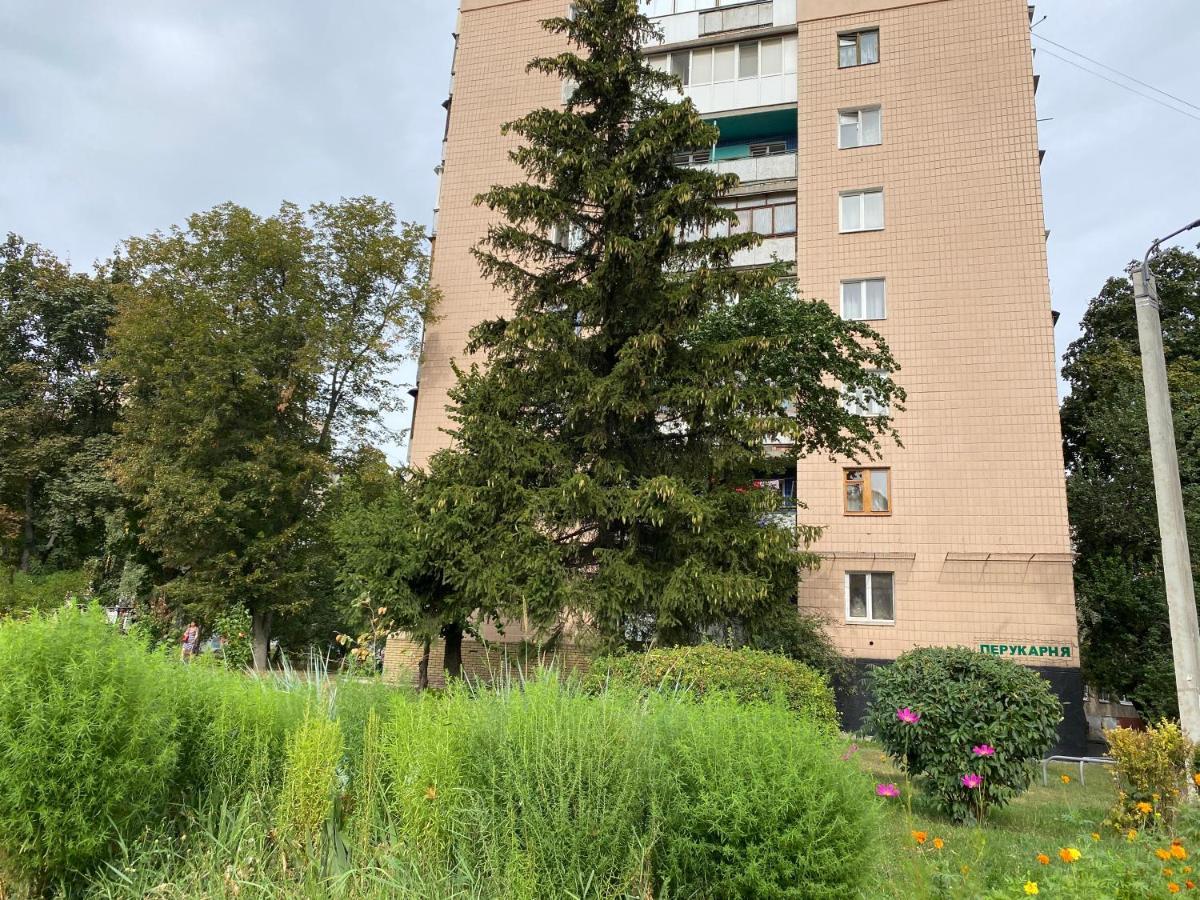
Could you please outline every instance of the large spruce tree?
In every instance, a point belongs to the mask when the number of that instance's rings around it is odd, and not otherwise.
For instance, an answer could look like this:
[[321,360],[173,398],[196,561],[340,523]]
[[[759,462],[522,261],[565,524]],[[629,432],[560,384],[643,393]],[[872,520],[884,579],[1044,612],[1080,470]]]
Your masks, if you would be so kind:
[[[781,268],[734,268],[735,254],[760,243],[758,235],[735,232],[736,218],[717,202],[737,185],[736,177],[674,164],[677,152],[713,144],[718,135],[689,102],[672,98],[679,82],[651,67],[639,51],[655,33],[634,0],[580,0],[572,17],[546,20],[542,26],[567,40],[567,52],[531,61],[529,69],[573,86],[566,108],[539,109],[505,127],[523,141],[511,155],[528,180],[493,188],[477,199],[501,217],[476,252],[485,276],[512,298],[511,314],[480,324],[468,347],[484,361],[459,370],[452,406],[454,448],[435,456],[423,495],[423,537],[444,552],[441,576],[475,606],[552,615],[561,608],[582,612],[610,638],[639,634],[663,642],[688,641],[701,629],[764,616],[794,594],[799,569],[814,563],[802,546],[815,532],[763,526],[779,496],[751,487],[758,476],[794,465],[797,454],[871,455],[891,429],[887,416],[861,417],[846,410],[845,391],[871,396],[897,407],[904,395],[890,378],[896,364],[879,337],[859,323],[843,322],[824,302],[799,300],[779,282]],[[772,457],[763,446],[771,435],[792,440],[790,456]]]

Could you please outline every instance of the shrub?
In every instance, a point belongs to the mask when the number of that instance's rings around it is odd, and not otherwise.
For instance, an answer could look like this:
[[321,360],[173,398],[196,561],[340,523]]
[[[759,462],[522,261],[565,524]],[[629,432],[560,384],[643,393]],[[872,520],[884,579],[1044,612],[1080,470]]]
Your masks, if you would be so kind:
[[1196,748],[1184,737],[1178,724],[1163,720],[1141,732],[1126,728],[1107,729],[1104,733],[1109,745],[1109,753],[1117,763],[1112,772],[1119,796],[1108,820],[1118,829],[1141,828],[1173,822],[1187,788],[1187,765]]
[[213,624],[213,632],[221,638],[221,656],[226,666],[239,671],[251,668],[253,664],[251,636],[252,621],[250,613],[244,606],[236,605],[228,608]]
[[285,840],[304,847],[313,846],[333,813],[338,776],[338,767],[343,751],[341,731],[338,722],[309,707],[301,724],[288,738],[277,816],[280,836]]
[[164,813],[177,763],[176,731],[178,719],[169,663],[111,627],[100,609],[94,607],[81,611],[69,607],[52,616],[0,623],[0,863],[11,876],[37,886],[91,868],[106,859],[119,836],[132,834]]
[[[923,776],[926,789],[940,808],[957,820],[983,815],[989,807],[1005,804],[1028,787],[1044,754],[1054,745],[1063,708],[1045,680],[1033,670],[1011,662],[961,648],[920,648],[901,655],[893,664],[873,670],[870,679],[872,699],[867,721],[890,755],[912,775]],[[903,721],[897,712],[908,709],[920,717],[915,723]],[[963,778],[969,775],[982,776],[978,788],[965,787]]]
[[281,690],[270,681],[247,677],[218,666],[208,668],[193,663],[186,666],[174,666],[176,691],[173,701],[179,708],[181,721],[179,781],[183,794],[196,797],[202,794],[214,802],[241,797],[248,793],[263,793],[277,787],[281,774],[279,762],[284,756],[288,733],[302,721],[309,693]]
[[840,726],[833,693],[826,678],[804,664],[775,654],[747,648],[732,650],[713,645],[700,645],[603,658],[594,664],[587,679],[594,689],[607,683],[673,691],[684,689],[699,697],[716,692],[727,693],[742,702],[781,702],[793,712],[829,732],[835,732]]
[[655,861],[656,879],[678,897],[812,898],[853,896],[867,871],[876,826],[869,782],[857,768],[840,760],[825,734],[780,707],[763,705],[739,706],[729,698],[717,696],[684,715],[665,749],[676,793],[662,801],[671,808]]
[[83,570],[67,570],[40,575],[31,575],[0,565],[0,617],[24,615],[33,612],[48,613],[63,606],[69,598],[82,596],[88,593],[91,578]]
[[520,690],[505,687],[472,695],[459,687],[440,697],[399,698],[384,727],[381,767],[389,792],[391,835],[379,835],[374,844],[397,847],[406,865],[380,864],[386,870],[419,870],[431,894],[537,898],[549,896],[610,897],[778,897],[851,896],[863,872],[873,826],[869,782],[851,765],[840,762],[828,736],[781,705],[745,704],[720,693],[696,702],[621,687],[589,693],[542,674]]

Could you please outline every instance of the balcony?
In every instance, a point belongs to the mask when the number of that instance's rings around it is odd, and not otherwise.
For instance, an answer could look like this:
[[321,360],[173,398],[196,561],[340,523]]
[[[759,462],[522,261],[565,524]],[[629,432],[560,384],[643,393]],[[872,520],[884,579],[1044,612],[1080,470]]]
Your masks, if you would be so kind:
[[797,179],[797,155],[795,151],[775,155],[719,160],[704,164],[699,167],[721,174],[736,174],[743,184],[771,180]]
[[768,27],[793,26],[797,23],[796,0],[641,0],[641,9],[663,32],[663,44],[673,44],[694,41],[702,37]]
[[692,100],[701,114],[710,115],[765,107],[794,106],[798,98],[797,59],[797,38],[793,34],[748,40],[734,40],[719,44],[648,55],[648,62],[657,69],[675,75],[683,84],[683,94]]

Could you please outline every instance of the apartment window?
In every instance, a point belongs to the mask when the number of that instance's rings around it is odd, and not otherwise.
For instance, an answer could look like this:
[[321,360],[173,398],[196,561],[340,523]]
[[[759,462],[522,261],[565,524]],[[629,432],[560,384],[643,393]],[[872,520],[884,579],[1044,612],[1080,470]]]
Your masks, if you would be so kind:
[[734,210],[738,218],[731,228],[725,222],[710,229],[711,236],[723,236],[730,232],[735,234],[751,232],[767,237],[788,235],[796,233],[796,195],[792,193],[778,193],[723,201],[720,205],[725,208]]
[[[866,387],[861,387],[852,391],[847,390],[844,394],[843,403],[845,410],[853,415],[862,416],[884,416],[890,414],[890,406],[872,390]],[[881,378],[888,378],[887,373],[882,370],[872,370],[871,374]]]
[[684,86],[690,85],[691,55],[688,51],[670,54],[670,70],[673,75],[681,80]]
[[702,165],[710,162],[711,156],[711,150],[707,149],[680,152],[673,155],[673,163],[678,166]]
[[647,62],[655,69],[675,75],[686,86],[728,82],[782,74],[786,69],[795,70],[784,62],[795,57],[795,38],[777,38],[758,41],[749,41],[693,50],[683,50],[648,57]]
[[846,577],[846,617],[849,622],[877,623],[894,623],[894,574],[889,572],[847,572]]
[[839,113],[839,149],[846,149],[878,145],[882,142],[881,107],[868,107],[859,109],[844,110]]
[[748,148],[750,157],[755,158],[785,154],[789,152],[786,141],[766,141],[768,142],[751,143]]
[[738,45],[739,61],[739,70],[738,75],[739,81],[759,77],[759,42],[748,42]]
[[878,29],[867,30],[840,34],[838,38],[838,62],[839,68],[844,68],[877,63],[879,59],[879,33]]
[[844,320],[886,320],[886,292],[884,278],[843,281],[841,288],[841,315]]
[[842,233],[878,230],[884,229],[883,193],[882,188],[847,192],[840,195],[840,212],[839,226]]
[[796,497],[796,478],[785,478],[755,479],[752,483],[756,489],[770,489],[775,491],[780,495],[779,510],[793,511],[797,508]]
[[890,494],[890,468],[849,468],[844,470],[844,511],[846,515],[879,516],[890,515],[892,506]]
[[741,3],[729,9],[702,13],[700,19],[700,35],[706,35],[727,31],[773,25],[773,4],[769,2],[754,4]]

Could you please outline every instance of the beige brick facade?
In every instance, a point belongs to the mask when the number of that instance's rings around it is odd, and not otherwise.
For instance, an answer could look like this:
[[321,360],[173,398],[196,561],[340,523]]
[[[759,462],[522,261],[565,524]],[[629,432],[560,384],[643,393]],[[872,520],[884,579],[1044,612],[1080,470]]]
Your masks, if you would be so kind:
[[[800,605],[828,617],[838,645],[858,660],[887,660],[916,645],[961,644],[1044,666],[1077,667],[1077,640],[1058,410],[1027,4],[1021,0],[764,0],[764,25],[741,32],[703,35],[705,0],[653,0],[670,45],[657,52],[778,38],[795,47],[795,79],[769,111],[795,110],[796,272],[801,293],[839,306],[842,281],[881,277],[886,283],[886,319],[871,323],[887,338],[903,368],[897,379],[908,392],[907,410],[896,419],[904,448],[887,446],[878,465],[891,469],[891,514],[847,517],[843,510],[843,460],[806,459],[798,467],[800,521],[826,528],[816,547],[824,566],[802,581]],[[499,126],[532,108],[560,102],[560,86],[551,79],[523,72],[529,58],[558,48],[537,20],[566,11],[566,0],[462,0],[432,277],[445,294],[442,319],[427,330],[410,456],[418,466],[446,442],[446,395],[469,328],[507,305],[481,278],[470,249],[485,233],[489,218],[471,199],[488,186],[517,179]],[[894,624],[860,624],[848,622],[846,572],[894,573]],[[839,233],[839,193],[882,188],[885,227],[861,233]],[[880,145],[838,150],[838,111],[880,106],[883,138]],[[878,30],[878,62],[846,68],[838,66],[839,34]],[[689,89],[707,117],[750,116],[734,83],[729,90]],[[790,79],[791,59],[780,70]]]

